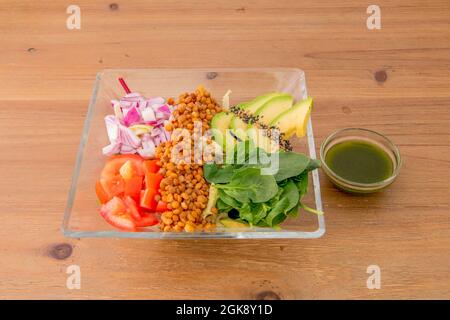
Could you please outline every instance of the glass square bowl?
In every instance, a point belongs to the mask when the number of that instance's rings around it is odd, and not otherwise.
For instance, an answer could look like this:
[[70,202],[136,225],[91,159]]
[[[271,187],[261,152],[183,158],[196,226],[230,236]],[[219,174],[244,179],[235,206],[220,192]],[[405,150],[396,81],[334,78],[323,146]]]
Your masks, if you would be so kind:
[[[83,130],[62,225],[64,235],[70,237],[100,237],[170,239],[229,238],[234,239],[317,238],[325,234],[325,222],[323,214],[319,216],[302,210],[298,216],[286,219],[279,229],[265,228],[248,228],[230,229],[218,227],[215,232],[162,232],[156,227],[150,227],[141,232],[125,232],[114,229],[99,214],[99,203],[96,198],[95,183],[107,158],[102,153],[102,148],[109,143],[103,117],[113,113],[109,100],[121,98],[124,92],[118,81],[118,77],[123,77],[132,91],[136,91],[147,97],[158,96],[177,98],[183,92],[191,92],[202,83],[218,102],[228,89],[233,90],[230,99],[231,104],[247,101],[261,94],[273,91],[290,93],[297,101],[307,97],[307,91],[304,72],[298,69],[288,68],[263,68],[249,69],[239,68],[233,69],[211,68],[209,69],[139,69],[105,70],[97,75]],[[315,170],[310,173],[309,191],[303,201],[309,206],[322,211],[322,204],[318,172]],[[310,119],[306,138],[291,140],[295,151],[302,152],[315,159],[316,155],[312,124]]]

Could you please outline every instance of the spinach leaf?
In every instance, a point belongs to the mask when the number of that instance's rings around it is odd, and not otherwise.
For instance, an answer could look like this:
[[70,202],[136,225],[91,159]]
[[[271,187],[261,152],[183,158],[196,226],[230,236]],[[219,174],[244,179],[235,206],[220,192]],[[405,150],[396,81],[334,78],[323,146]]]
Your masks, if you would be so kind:
[[235,146],[235,150],[234,150],[236,163],[241,164],[245,163],[248,159],[250,150],[254,148],[251,146],[251,142],[250,139],[249,139],[237,143]]
[[299,193],[296,185],[291,181],[289,181],[285,186],[283,192],[280,197],[280,201],[286,201],[286,203],[285,207],[283,211],[286,212],[293,208],[293,207],[297,205],[300,199]]
[[[252,225],[264,227],[275,227],[282,222],[289,216],[297,216],[300,207],[306,208],[300,201],[303,195],[307,193],[308,187],[308,172],[320,167],[320,161],[309,159],[306,155],[292,152],[280,152],[276,154],[268,154],[262,149],[258,147],[250,140],[237,142],[234,148],[234,163],[221,165],[209,164],[204,165],[204,175],[207,181],[215,184],[220,193],[217,205],[219,212],[226,212],[231,216],[234,212],[234,218],[247,222]],[[261,175],[261,168],[269,168],[276,163],[267,163],[267,159],[275,162],[274,157],[278,157],[278,171],[273,175]]]
[[216,206],[219,212],[229,212],[233,207],[224,202],[221,198],[219,198],[216,204]]
[[269,213],[264,221],[268,226],[273,227],[279,224],[284,221],[287,217],[287,215],[283,212],[281,212],[277,210],[273,210],[270,212]]
[[265,221],[266,220],[262,220],[260,221],[256,224],[255,225],[259,227],[272,227],[268,225]]
[[256,147],[251,149],[250,150],[247,156],[246,161],[247,166],[261,166],[260,159],[260,154],[265,151],[261,150],[263,149],[257,148]]
[[268,225],[273,226],[281,223],[277,221],[284,221],[285,217],[289,211],[293,208],[298,205],[300,199],[299,194],[297,187],[293,181],[289,180],[284,187],[279,199],[272,208],[265,219]]
[[236,168],[232,165],[224,165],[220,166],[216,164],[212,163],[208,163],[203,166],[204,174],[205,179],[210,183],[228,183],[231,179],[236,170]]
[[260,223],[266,216],[267,215],[267,211],[269,207],[263,203],[254,204],[252,203],[246,203],[239,209],[240,219],[246,221],[250,224],[252,225],[256,225]]
[[240,219],[246,221],[250,224],[253,224],[253,216],[250,204],[248,203],[244,203],[240,209],[239,207],[239,215]]
[[267,202],[266,203],[270,208],[274,206],[279,201],[280,197],[284,190],[283,187],[284,186],[278,185],[278,190],[276,195],[271,199]]
[[261,221],[267,216],[267,212],[270,207],[269,207],[263,203],[260,203],[256,204],[250,204],[251,212],[251,223],[254,225],[256,225]]
[[308,178],[309,180],[308,172],[306,171],[291,180],[295,183],[295,184],[300,194],[300,198],[308,192]]
[[279,160],[279,167],[278,171],[275,175],[276,181],[281,181],[298,175],[304,171],[308,167],[310,160],[306,155],[300,153],[290,152],[278,152]]
[[300,202],[285,214],[288,216],[293,217],[297,217],[299,213],[300,206]]
[[316,159],[309,159],[309,162],[307,168],[304,170],[308,171],[312,171],[313,170],[321,167],[321,161]]
[[235,173],[231,179],[230,183],[223,185],[217,185],[217,189],[222,189],[228,195],[240,202],[245,203],[251,202],[257,203],[266,202],[276,195],[278,188],[277,184],[273,176],[265,175],[261,175],[259,168],[245,168]]
[[219,188],[219,199],[221,199],[224,203],[233,208],[239,208],[243,205],[238,201],[234,199],[234,198],[230,196],[223,190],[220,190]]

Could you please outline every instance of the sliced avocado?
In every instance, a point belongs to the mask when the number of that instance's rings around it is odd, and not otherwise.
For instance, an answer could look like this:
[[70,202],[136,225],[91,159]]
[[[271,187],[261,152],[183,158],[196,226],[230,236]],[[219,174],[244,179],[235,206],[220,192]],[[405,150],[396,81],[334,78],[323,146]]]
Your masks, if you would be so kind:
[[249,225],[243,222],[238,221],[228,218],[224,218],[219,221],[224,227],[231,228],[248,228],[249,226]]
[[224,112],[220,112],[213,117],[211,121],[211,128],[216,130],[213,130],[213,136],[215,141],[224,149],[227,147],[231,147],[230,145],[226,146],[226,141],[230,142],[235,143],[235,139],[231,135],[228,129],[229,129],[231,120],[234,116],[232,113]]
[[258,129],[254,127],[249,128],[247,132],[249,139],[251,139],[256,146],[262,149],[268,153],[273,153],[279,151],[279,144],[265,135],[264,135],[263,131]]
[[242,109],[240,108],[245,108],[248,103],[249,102],[242,102],[238,104],[237,103],[236,107]]
[[295,132],[299,138],[306,134],[306,129],[312,107],[313,103],[313,99],[310,97],[297,103],[291,108],[285,111],[272,120],[269,125],[278,127],[282,133],[284,133],[286,138],[291,137]]
[[[229,127],[232,132],[232,134],[238,138],[240,140],[247,140],[247,136],[245,132],[247,127],[247,125],[237,116],[233,116],[233,117],[230,122],[230,127]],[[248,102],[243,102],[238,104],[237,103],[236,107],[244,110]]]
[[239,118],[240,117],[234,116],[231,121],[230,124],[230,128],[235,136],[239,138],[241,141],[249,139],[246,132],[248,125]]
[[243,106],[243,109],[252,114],[253,114],[263,105],[268,101],[273,98],[281,94],[273,91],[272,93],[268,93],[257,97]]
[[[303,123],[299,121],[296,129],[296,133],[297,137],[302,137],[306,135],[307,131],[307,127],[310,116],[313,106],[313,100],[314,99],[310,98],[311,100],[309,108],[308,107],[304,107],[304,109],[306,109],[303,116],[304,118]],[[301,117],[300,113],[296,113],[300,116],[298,117]]]
[[288,109],[292,107],[293,101],[293,97],[288,94],[281,94],[269,100],[260,107],[257,110],[254,114],[260,117],[259,121],[265,124],[268,124],[280,114]]
[[217,188],[212,184],[211,184],[209,189],[208,202],[206,207],[203,211],[202,213],[202,217],[204,218],[208,216],[213,214],[211,211],[212,208],[215,207],[216,204],[219,197],[219,192]]

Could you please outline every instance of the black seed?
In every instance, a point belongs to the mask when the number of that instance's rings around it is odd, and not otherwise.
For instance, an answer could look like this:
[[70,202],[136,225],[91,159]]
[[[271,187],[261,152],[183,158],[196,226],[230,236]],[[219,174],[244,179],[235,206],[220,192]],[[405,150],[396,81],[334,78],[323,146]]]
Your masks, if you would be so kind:
[[288,151],[292,151],[292,147],[289,141],[283,139],[284,135],[283,133],[280,133],[277,138],[272,138],[271,130],[276,130],[281,131],[275,126],[269,126],[265,124],[260,122],[260,116],[255,116],[251,114],[246,111],[241,109],[236,106],[230,106],[229,110],[234,114],[240,118],[244,123],[249,124],[254,124],[260,129],[264,130],[263,134],[279,144],[281,148]]

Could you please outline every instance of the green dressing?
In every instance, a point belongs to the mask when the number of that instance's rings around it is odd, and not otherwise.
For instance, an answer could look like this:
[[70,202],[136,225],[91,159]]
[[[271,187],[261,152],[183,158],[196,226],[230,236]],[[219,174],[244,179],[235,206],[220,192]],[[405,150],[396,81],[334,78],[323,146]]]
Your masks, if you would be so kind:
[[350,181],[360,183],[373,183],[380,182],[390,177],[393,173],[393,163],[391,158],[381,147],[369,142],[358,140],[350,140],[335,144],[328,150],[325,156],[325,161],[327,165],[334,173],[343,178]]

